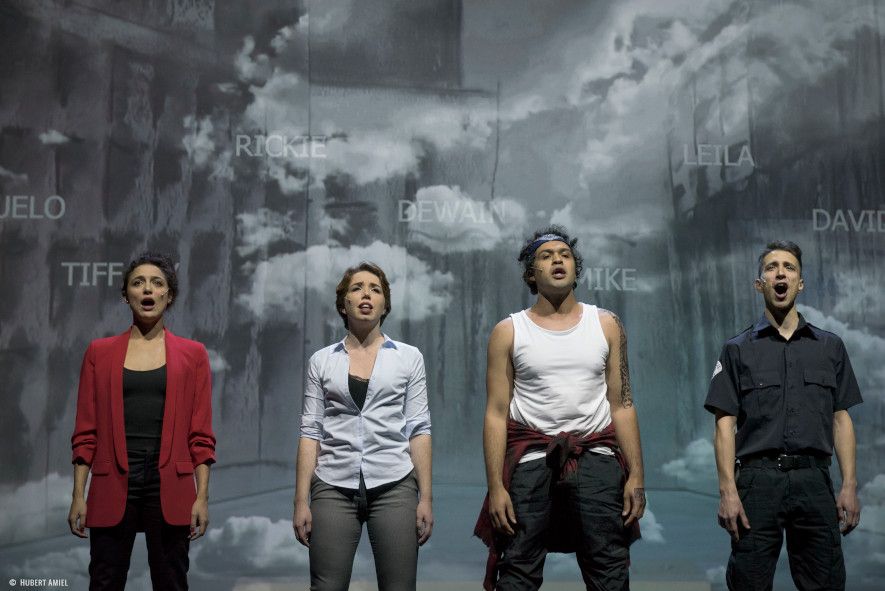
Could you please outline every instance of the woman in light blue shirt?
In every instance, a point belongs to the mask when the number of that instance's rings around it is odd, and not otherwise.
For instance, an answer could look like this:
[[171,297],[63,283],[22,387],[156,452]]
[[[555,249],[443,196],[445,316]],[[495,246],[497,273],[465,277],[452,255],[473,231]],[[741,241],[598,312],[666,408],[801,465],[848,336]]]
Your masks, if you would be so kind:
[[431,453],[430,421],[423,356],[417,348],[389,339],[379,328],[391,310],[389,282],[380,267],[366,261],[347,270],[336,288],[336,308],[348,332],[345,338],[312,354],[307,371],[296,473],[296,490],[293,523],[297,539],[310,549],[311,591],[347,591],[363,523],[367,524],[378,577],[379,591],[415,591],[418,547],[428,540],[432,532]]

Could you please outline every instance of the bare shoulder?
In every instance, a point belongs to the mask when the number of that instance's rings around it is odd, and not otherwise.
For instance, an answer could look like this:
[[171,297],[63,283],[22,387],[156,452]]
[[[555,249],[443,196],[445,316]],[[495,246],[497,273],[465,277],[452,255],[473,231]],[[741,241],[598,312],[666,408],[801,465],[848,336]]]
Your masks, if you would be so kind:
[[489,340],[489,350],[492,351],[503,349],[509,351],[513,342],[514,330],[512,319],[507,317],[497,323],[491,333]]
[[604,334],[608,337],[614,337],[619,338],[621,334],[625,332],[621,320],[614,312],[600,307],[601,308],[597,308],[599,318]]
[[493,329],[492,334],[503,332],[506,333],[513,333],[513,323],[512,318],[508,316],[497,323]]

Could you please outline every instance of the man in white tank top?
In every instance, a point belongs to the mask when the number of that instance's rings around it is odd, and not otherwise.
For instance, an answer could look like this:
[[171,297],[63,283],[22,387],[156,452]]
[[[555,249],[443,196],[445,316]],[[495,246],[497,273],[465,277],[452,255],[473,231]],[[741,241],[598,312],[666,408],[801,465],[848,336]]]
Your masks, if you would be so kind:
[[541,585],[547,551],[575,552],[588,590],[629,590],[629,544],[638,537],[638,521],[644,513],[645,501],[642,458],[637,416],[630,390],[625,331],[619,319],[612,312],[578,302],[574,293],[582,262],[574,247],[576,243],[562,227],[554,226],[535,233],[522,250],[519,260],[524,266],[523,279],[537,299],[530,309],[516,313],[498,323],[490,336],[487,371],[487,404],[484,429],[484,449],[489,493],[475,532],[491,549],[484,587],[488,590],[537,590]]

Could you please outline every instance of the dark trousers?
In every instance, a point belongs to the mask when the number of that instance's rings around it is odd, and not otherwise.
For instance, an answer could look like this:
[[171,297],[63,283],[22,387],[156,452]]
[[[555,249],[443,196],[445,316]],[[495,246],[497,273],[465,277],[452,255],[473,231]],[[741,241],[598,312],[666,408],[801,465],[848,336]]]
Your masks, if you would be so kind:
[[172,526],[165,523],[161,510],[157,462],[158,454],[133,454],[129,457],[130,469],[126,509],[122,521],[115,526],[90,528],[90,591],[117,591],[125,588],[136,533],[142,530],[145,534],[152,585],[154,589],[175,591],[188,589],[187,574],[189,566],[189,526]]
[[[561,480],[556,480],[554,471],[543,458],[519,464],[514,472],[509,490],[517,520],[516,535],[505,544],[499,567],[499,577],[496,589],[503,591],[538,590],[543,582],[543,569],[548,549],[562,544],[565,535],[576,550],[578,563],[587,589],[594,591],[629,590],[629,531],[624,527],[622,518],[624,477],[621,467],[615,457],[587,452],[580,456],[576,472]],[[551,532],[557,532],[557,540],[550,538]]]
[[811,467],[782,471],[773,464],[766,463],[742,467],[737,478],[737,488],[750,524],[750,531],[741,530],[739,542],[732,541],[732,550],[726,574],[728,589],[735,591],[766,591],[772,589],[775,569],[786,531],[787,549],[792,578],[799,591],[823,590],[832,591],[845,589],[845,568],[842,552],[837,510],[828,469],[824,467]]
[[416,512],[418,501],[418,490],[414,472],[391,486],[385,485],[367,491],[361,476],[359,491],[333,487],[314,475],[311,486],[312,527],[309,550],[311,585],[311,591],[348,591],[354,558],[360,539],[363,523],[367,523],[368,533],[374,555],[379,591],[415,591],[418,553]]

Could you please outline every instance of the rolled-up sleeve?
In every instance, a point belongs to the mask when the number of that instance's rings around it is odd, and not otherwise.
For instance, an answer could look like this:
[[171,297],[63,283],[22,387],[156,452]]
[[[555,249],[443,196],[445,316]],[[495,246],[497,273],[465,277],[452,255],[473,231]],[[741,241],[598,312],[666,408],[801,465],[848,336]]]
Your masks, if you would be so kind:
[[91,466],[97,442],[95,392],[95,370],[94,347],[91,343],[84,355],[81,367],[78,391],[75,427],[71,440],[72,444],[72,463],[83,463]]
[[301,419],[301,437],[322,441],[324,410],[324,395],[319,376],[319,362],[317,354],[313,354],[308,364],[305,380]]
[[419,351],[413,365],[407,387],[405,403],[406,435],[409,439],[419,435],[429,435],[431,431],[431,424],[428,400],[425,369],[423,356]]
[[194,467],[203,464],[210,465],[215,462],[215,447],[216,441],[212,426],[212,408],[211,373],[207,350],[201,344],[196,369],[196,385],[188,440],[189,450]]

